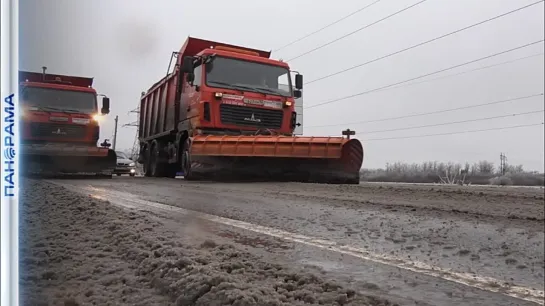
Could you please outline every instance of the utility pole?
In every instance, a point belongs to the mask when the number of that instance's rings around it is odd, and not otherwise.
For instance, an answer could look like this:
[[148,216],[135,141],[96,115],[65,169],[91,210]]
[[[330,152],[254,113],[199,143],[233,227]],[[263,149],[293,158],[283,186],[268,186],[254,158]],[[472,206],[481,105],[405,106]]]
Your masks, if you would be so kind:
[[500,153],[500,171],[502,175],[505,175],[506,169],[506,164],[507,158],[505,154],[504,153]]
[[[137,129],[134,139],[133,146],[131,150],[131,156],[134,160],[138,160],[139,150],[139,140],[138,136],[139,122],[138,120],[135,121],[124,124],[123,123],[123,127],[136,127]],[[128,114],[134,113],[139,114],[140,110],[139,107],[138,107],[128,112],[130,113]],[[144,94],[146,93],[141,93]]]
[[118,117],[116,114],[115,121],[114,137],[113,142],[113,149],[115,152],[116,146],[117,137],[118,121]]

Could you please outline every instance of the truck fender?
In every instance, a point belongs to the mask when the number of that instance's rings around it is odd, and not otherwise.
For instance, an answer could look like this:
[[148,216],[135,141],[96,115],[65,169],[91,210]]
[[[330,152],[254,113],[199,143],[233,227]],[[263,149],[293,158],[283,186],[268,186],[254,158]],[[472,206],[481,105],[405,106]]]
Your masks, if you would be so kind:
[[177,130],[186,132],[186,131],[190,130],[190,123],[188,119],[182,121],[177,124]]
[[176,147],[178,155],[179,157],[182,152],[182,150],[186,140],[189,136],[189,134],[187,130],[184,130],[176,134]]

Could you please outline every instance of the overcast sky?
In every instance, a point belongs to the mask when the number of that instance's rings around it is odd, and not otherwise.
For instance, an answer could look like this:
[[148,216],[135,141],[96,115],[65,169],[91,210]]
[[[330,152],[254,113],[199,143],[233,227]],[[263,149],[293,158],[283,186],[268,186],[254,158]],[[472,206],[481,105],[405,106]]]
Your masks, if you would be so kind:
[[[136,120],[136,115],[127,113],[138,105],[140,93],[165,75],[171,52],[179,49],[188,35],[269,50],[274,50],[375,1],[369,0],[318,1],[314,0],[239,1],[119,0],[74,1],[70,0],[20,0],[20,68],[38,71],[45,65],[51,73],[71,74],[95,77],[96,90],[109,96],[112,102],[111,113],[101,129],[101,138],[112,138],[115,115],[119,115],[118,148],[129,149],[133,144],[137,128],[120,126]],[[510,163],[524,165],[526,169],[544,171],[544,126],[432,137],[382,140],[370,140],[503,127],[544,122],[544,113],[539,113],[492,120],[414,129],[408,127],[543,110],[544,98],[540,97],[477,108],[390,121],[322,127],[315,126],[347,123],[408,115],[544,93],[544,44],[540,43],[532,46],[432,76],[427,79],[454,74],[531,55],[539,55],[510,63],[454,76],[368,94],[304,110],[304,135],[340,135],[341,129],[352,128],[363,142],[366,154],[363,167],[376,168],[395,161],[418,162],[429,160],[471,162],[484,159],[499,163],[499,154],[504,151]],[[527,9],[420,47],[308,85],[304,89],[304,103],[308,106],[399,82],[543,39],[544,35],[544,7],[542,3]],[[304,74],[306,82],[399,50],[531,3],[536,0],[428,0],[418,6],[318,50],[289,62],[292,68]],[[319,33],[272,54],[273,58],[288,60],[303,53],[387,16],[420,0],[383,0],[369,8]],[[389,132],[368,133],[387,129],[404,129]]]

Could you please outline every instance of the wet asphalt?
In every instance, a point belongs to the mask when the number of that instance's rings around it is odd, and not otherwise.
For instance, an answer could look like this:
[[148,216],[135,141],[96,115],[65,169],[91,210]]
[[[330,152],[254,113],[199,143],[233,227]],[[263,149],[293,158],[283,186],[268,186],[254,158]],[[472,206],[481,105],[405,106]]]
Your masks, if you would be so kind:
[[[343,186],[335,187],[306,184],[304,194],[298,194],[298,185],[269,183],[235,184],[204,182],[186,182],[182,180],[120,177],[112,180],[59,180],[55,182],[77,188],[92,188],[105,197],[112,196],[121,201],[125,197],[169,205],[301,235],[326,240],[368,254],[390,258],[386,264],[301,243],[274,238],[264,234],[216,223],[209,227],[213,234],[241,245],[265,258],[291,265],[304,265],[363,290],[387,297],[402,305],[538,305],[532,302],[501,293],[503,287],[515,286],[542,291],[544,286],[544,238],[543,221],[496,215],[492,213],[474,214],[442,209],[450,201],[462,201],[448,196],[432,198],[423,195],[420,202],[417,191],[412,198],[419,205],[407,205],[407,195],[392,190],[388,197],[376,196],[374,200],[356,201],[369,198],[369,189],[350,190],[350,202]],[[449,271],[477,279],[479,286],[465,285],[441,276],[442,271]],[[401,267],[405,263],[425,265],[438,270],[435,276]],[[523,201],[534,209],[540,199]],[[175,213],[166,213],[164,218],[175,218]],[[498,205],[510,205],[497,200]],[[465,201],[473,201],[469,195]]]

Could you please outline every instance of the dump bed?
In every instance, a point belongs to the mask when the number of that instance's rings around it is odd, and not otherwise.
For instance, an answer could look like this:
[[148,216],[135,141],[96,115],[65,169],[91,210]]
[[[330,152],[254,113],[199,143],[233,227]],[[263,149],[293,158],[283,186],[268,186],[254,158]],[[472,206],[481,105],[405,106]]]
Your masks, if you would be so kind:
[[53,83],[57,80],[60,79],[61,82],[65,84],[80,87],[91,87],[93,83],[93,78],[85,77],[71,76],[67,75],[53,74],[46,73],[45,76],[43,73],[24,71],[19,71],[19,82],[33,82],[40,83],[49,82]]
[[250,48],[225,43],[206,40],[190,37],[188,37],[186,41],[180,50],[179,55],[177,61],[178,64],[181,64],[184,56],[195,56],[204,49],[220,47],[232,48],[258,54],[259,57],[270,58],[271,51],[267,51]]
[[176,124],[179,117],[179,107],[176,107],[175,102],[177,75],[173,74],[165,78],[153,87],[146,95],[142,97],[140,102],[139,123],[139,138],[144,140],[173,130],[176,128]]

